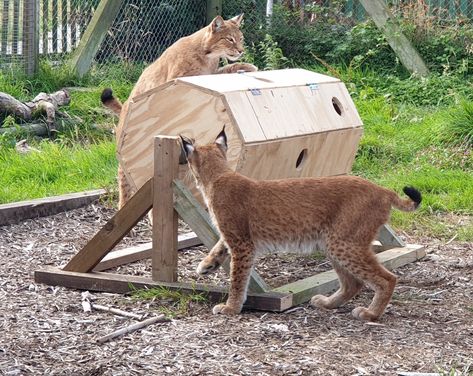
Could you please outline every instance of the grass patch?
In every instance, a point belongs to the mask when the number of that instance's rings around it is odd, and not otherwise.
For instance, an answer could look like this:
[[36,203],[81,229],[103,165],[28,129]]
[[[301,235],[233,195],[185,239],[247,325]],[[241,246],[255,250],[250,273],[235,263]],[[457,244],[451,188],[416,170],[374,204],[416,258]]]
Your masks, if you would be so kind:
[[171,318],[178,316],[187,316],[193,303],[207,303],[208,300],[204,293],[198,293],[194,292],[189,295],[178,290],[172,290],[162,287],[154,287],[156,288],[133,290],[131,296],[141,301],[144,300],[151,300],[159,305],[159,311],[168,317]]
[[25,154],[18,154],[14,149],[6,148],[0,148],[0,179],[2,183],[0,189],[0,203],[18,201],[98,188],[115,189],[117,162],[115,155],[115,144],[111,142],[104,142],[97,144],[70,146],[44,141],[35,146],[41,151]]

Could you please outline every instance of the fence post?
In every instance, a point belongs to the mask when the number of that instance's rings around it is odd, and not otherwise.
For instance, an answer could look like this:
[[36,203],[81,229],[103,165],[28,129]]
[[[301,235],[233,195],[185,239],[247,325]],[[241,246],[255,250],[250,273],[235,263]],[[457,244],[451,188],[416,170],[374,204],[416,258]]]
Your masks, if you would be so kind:
[[411,43],[402,32],[392,14],[383,0],[359,0],[367,12],[372,18],[376,25],[383,33],[391,47],[399,58],[404,67],[412,73],[415,73],[421,76],[427,76],[429,73],[428,69],[420,55]]
[[23,50],[25,73],[29,76],[33,75],[38,72],[39,62],[39,0],[25,0],[24,5],[23,32]]
[[209,24],[217,15],[221,15],[222,13],[222,0],[207,0],[207,10],[206,15],[207,23]]
[[80,42],[71,59],[70,67],[81,76],[87,73],[98,50],[108,30],[113,23],[121,7],[123,0],[101,0],[93,16],[80,40]]

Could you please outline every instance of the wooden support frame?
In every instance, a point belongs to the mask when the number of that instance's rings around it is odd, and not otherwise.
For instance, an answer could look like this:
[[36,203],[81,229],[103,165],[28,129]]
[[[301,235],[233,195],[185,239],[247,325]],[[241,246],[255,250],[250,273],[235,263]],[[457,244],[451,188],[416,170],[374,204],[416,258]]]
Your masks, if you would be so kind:
[[[201,292],[213,300],[222,301],[226,296],[226,289],[212,285],[177,282],[177,250],[183,247],[194,245],[201,242],[210,249],[219,240],[219,235],[212,223],[208,214],[200,205],[183,183],[176,179],[180,148],[178,137],[157,136],[155,140],[155,174],[97,233],[69,262],[64,268],[50,267],[35,271],[35,282],[72,288],[107,292],[126,293],[139,288],[163,287],[184,292]],[[257,273],[252,271],[246,308],[280,312],[307,301],[315,294],[326,294],[338,287],[338,279],[334,271],[325,272],[276,288],[269,287]],[[390,270],[422,258],[425,254],[424,247],[417,245],[405,245],[388,225],[380,229],[379,240],[384,250],[376,256]],[[151,208],[153,208],[153,242],[150,250],[150,244],[108,253]],[[149,257],[152,259],[152,278],[106,273],[101,271],[111,267]],[[177,219],[178,215],[190,226],[194,233],[177,237]],[[228,263],[224,268],[228,271]]]

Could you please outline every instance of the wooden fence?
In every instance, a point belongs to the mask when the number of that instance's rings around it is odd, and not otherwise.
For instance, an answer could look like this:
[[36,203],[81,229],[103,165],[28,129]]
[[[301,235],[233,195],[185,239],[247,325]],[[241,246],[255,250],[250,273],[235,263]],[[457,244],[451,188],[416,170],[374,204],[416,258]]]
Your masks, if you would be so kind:
[[20,63],[24,65],[26,72],[30,74],[36,72],[38,55],[45,55],[53,59],[70,52],[76,47],[87,25],[91,18],[99,0],[0,0],[0,65],[16,64]]

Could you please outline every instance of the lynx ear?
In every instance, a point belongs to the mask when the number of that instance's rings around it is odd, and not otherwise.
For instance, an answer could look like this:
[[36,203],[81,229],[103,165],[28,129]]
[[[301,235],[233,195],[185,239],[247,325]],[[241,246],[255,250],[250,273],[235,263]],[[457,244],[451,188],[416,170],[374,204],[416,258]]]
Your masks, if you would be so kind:
[[239,26],[240,26],[243,19],[244,14],[243,13],[241,14],[236,16],[230,19],[230,21],[236,22],[235,23]]
[[225,131],[225,125],[222,130],[215,140],[215,143],[220,147],[222,151],[226,153],[228,147],[227,146],[227,137]]
[[188,160],[192,155],[195,149],[194,145],[192,140],[184,136],[180,135],[182,148],[181,150],[181,154],[179,158],[179,164],[186,164]]
[[224,22],[223,18],[219,15],[215,17],[211,23],[211,26],[212,32],[216,32],[220,31],[224,23]]

